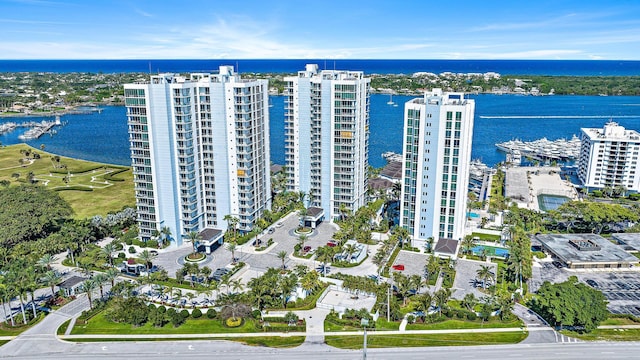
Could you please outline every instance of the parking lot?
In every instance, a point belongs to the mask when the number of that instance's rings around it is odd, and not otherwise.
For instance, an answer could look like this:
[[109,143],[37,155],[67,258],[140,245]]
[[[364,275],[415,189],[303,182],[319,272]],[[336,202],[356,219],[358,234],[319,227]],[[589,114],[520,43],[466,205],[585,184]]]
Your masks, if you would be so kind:
[[466,294],[473,293],[477,299],[487,296],[487,293],[481,292],[482,284],[477,281],[478,280],[477,271],[483,266],[489,266],[494,275],[497,273],[497,264],[478,261],[458,259],[455,266],[456,273],[452,289],[452,298],[460,300],[463,299]]
[[611,272],[607,273],[603,272],[593,273],[582,273],[578,275],[579,279],[588,285],[603,292],[609,303],[608,306],[609,311],[615,314],[631,314],[635,316],[640,316],[640,273],[636,272]]
[[399,272],[407,276],[414,275],[424,276],[424,269],[428,256],[429,255],[410,251],[401,250],[395,260],[393,265],[404,265],[404,270],[400,271],[392,269],[393,267],[389,270],[392,272]]

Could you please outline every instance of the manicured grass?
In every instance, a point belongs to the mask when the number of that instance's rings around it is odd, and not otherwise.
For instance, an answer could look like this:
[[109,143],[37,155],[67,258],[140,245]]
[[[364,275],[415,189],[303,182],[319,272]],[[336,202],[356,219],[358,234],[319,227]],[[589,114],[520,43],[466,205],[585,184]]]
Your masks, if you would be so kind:
[[135,327],[129,324],[124,324],[114,323],[105,318],[104,313],[100,313],[90,319],[86,325],[82,325],[76,324],[72,331],[72,335],[93,334],[192,334],[215,333],[237,333],[260,332],[256,327],[252,320],[246,320],[243,326],[232,328],[224,327],[219,320],[203,319],[187,319],[185,323],[177,328],[170,324],[158,328],[149,323],[139,327]]
[[634,321],[630,319],[621,317],[619,318],[615,317],[617,318],[609,318],[603,321],[600,325],[639,325],[640,323]]
[[487,234],[483,233],[474,232],[470,235],[473,237],[477,237],[482,241],[496,242],[500,241],[500,235]]
[[[0,323],[0,336],[16,336],[27,330],[39,322],[45,317],[44,313],[39,313],[37,318],[31,320],[28,324],[19,326],[13,327],[4,322]],[[21,315],[17,314],[16,316],[20,317]]]
[[479,321],[468,321],[452,319],[436,323],[420,323],[408,324],[406,328],[408,330],[432,330],[455,329],[468,329],[491,328],[517,328],[523,326],[522,321],[518,319],[511,322],[502,322],[498,320],[493,320],[483,323]]
[[589,333],[580,333],[564,330],[560,331],[565,335],[583,340],[590,341],[640,341],[640,329],[597,329]]
[[70,323],[71,319],[70,319],[66,321],[58,327],[57,332],[56,330],[57,335],[64,335]]
[[292,348],[301,345],[305,340],[305,336],[285,336],[281,337],[275,336],[263,336],[259,337],[236,337],[206,338],[197,337],[189,338],[132,338],[128,339],[102,338],[80,339],[65,339],[65,341],[78,342],[100,342],[143,341],[180,341],[195,340],[218,341],[233,341],[252,346],[259,346],[275,348]]
[[256,346],[260,346],[276,348],[291,348],[299,346],[305,341],[305,337],[301,336],[283,337],[276,337],[273,336],[269,337],[253,337],[231,338],[227,338],[224,340],[234,341],[243,343],[247,345]]
[[[382,335],[367,335],[367,345],[369,348],[402,347],[443,346],[468,346],[481,345],[512,344],[519,343],[527,337],[527,332],[519,332],[497,333],[473,333],[451,334],[404,334]],[[362,348],[363,342],[363,336],[327,336],[324,341],[331,346],[344,349],[358,349]]]
[[[63,179],[66,175],[66,170],[53,167],[59,164],[52,159],[56,156],[31,147],[25,144],[18,144],[0,148],[0,180],[9,180],[13,184],[18,184],[27,179],[28,173],[33,172],[39,184],[45,185],[48,189],[80,188],[92,191],[68,190],[59,192],[60,196],[70,204],[75,213],[75,217],[80,219],[99,215],[105,215],[111,211],[119,211],[125,206],[135,206],[135,198],[133,184],[133,176],[130,169],[116,174],[113,178],[124,181],[110,181],[106,184],[105,176],[109,176],[110,172],[118,172],[126,167],[96,163],[64,157],[60,156],[60,164],[64,164],[72,175],[68,184],[64,183]],[[41,158],[34,160],[33,164],[21,166],[18,161],[24,157],[19,150],[27,150],[40,154]],[[18,181],[11,175],[15,173],[20,174]]]

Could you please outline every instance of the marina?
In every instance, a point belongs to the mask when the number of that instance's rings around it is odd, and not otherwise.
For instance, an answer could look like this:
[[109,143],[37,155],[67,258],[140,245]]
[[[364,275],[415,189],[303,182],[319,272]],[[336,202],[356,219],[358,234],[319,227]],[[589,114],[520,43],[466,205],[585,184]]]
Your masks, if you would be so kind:
[[577,136],[574,135],[570,140],[563,139],[551,140],[544,138],[528,142],[525,142],[517,139],[495,144],[498,150],[507,153],[507,161],[513,163],[519,164],[523,158],[543,162],[565,162],[577,160],[580,151],[581,141]]

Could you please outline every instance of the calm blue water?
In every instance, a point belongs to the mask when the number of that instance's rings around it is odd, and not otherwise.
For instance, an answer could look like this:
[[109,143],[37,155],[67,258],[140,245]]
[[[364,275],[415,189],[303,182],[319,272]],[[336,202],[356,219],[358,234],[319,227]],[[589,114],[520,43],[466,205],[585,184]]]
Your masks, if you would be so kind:
[[421,71],[438,73],[443,72],[497,72],[503,74],[552,75],[640,75],[640,61],[580,60],[352,60],[299,59],[289,60],[209,60],[201,59],[199,60],[0,60],[0,72],[56,72],[60,73],[75,72],[111,73],[130,72],[192,72],[217,70],[220,65],[236,65],[238,72],[267,73],[294,73],[304,69],[305,64],[314,63],[325,69],[338,69],[361,70],[368,74],[389,74],[412,73]]
[[[476,111],[472,151],[472,158],[479,158],[490,166],[505,160],[504,154],[495,149],[494,144],[516,138],[524,140],[569,138],[574,134],[579,135],[581,127],[602,127],[610,118],[629,129],[640,130],[640,97],[624,96],[547,96],[541,97],[506,95],[478,95],[470,97],[476,100]],[[129,165],[128,136],[124,106],[105,107],[102,114],[80,115],[67,115],[60,118],[68,124],[60,128],[55,136],[45,135],[39,139],[27,142],[38,149],[41,143],[45,145],[45,150],[61,155],[114,164]],[[407,96],[394,96],[393,100],[400,105],[396,107],[385,104],[389,99],[388,95],[373,94],[371,98],[370,145],[370,164],[378,168],[386,164],[381,154],[387,151],[402,152],[403,104],[413,97]],[[275,163],[284,164],[284,96],[272,96],[271,101],[274,106],[270,108],[271,159]],[[0,136],[0,142],[7,144],[20,143],[18,136],[23,130]],[[4,118],[0,122],[39,121],[45,118]]]

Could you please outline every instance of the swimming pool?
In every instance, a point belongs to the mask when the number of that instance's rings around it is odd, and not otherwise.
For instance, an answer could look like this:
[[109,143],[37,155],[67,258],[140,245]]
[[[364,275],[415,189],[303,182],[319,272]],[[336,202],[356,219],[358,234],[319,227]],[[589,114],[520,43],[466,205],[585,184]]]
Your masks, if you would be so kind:
[[478,218],[481,216],[477,213],[472,212],[468,212],[467,215],[467,217],[472,218]]
[[479,256],[484,248],[486,251],[486,255],[489,256],[493,256],[504,257],[508,256],[509,252],[509,250],[505,248],[481,245],[477,245],[471,249],[473,254]]

